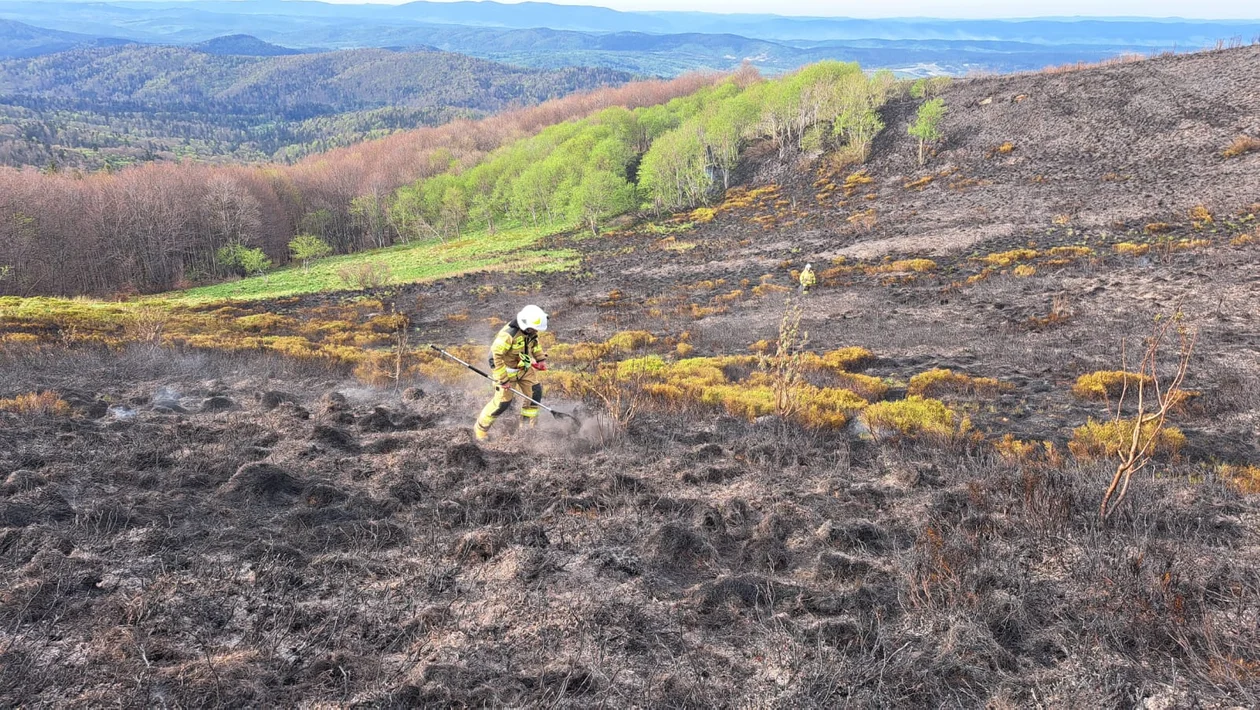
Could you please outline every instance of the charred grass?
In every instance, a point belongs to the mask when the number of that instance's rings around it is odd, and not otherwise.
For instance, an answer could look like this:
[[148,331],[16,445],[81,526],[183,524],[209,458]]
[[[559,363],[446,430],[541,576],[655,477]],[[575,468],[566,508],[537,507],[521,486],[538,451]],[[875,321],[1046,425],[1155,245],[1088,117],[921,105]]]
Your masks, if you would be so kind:
[[[401,395],[352,383],[346,370],[254,354],[212,354],[144,349],[30,353],[7,350],[0,390],[56,392],[74,411],[1,419],[0,604],[0,697],[5,705],[358,705],[765,706],[798,707],[1015,704],[1122,705],[1145,698],[1171,701],[1256,703],[1260,577],[1254,534],[1255,504],[1222,476],[1191,478],[1174,465],[1142,484],[1117,518],[1104,527],[1094,515],[1105,464],[1009,462],[986,445],[871,442],[767,419],[751,422],[719,413],[645,414],[617,439],[574,443],[549,432],[477,446],[465,429],[480,400],[453,390]],[[621,345],[651,347],[643,337],[625,336]]]

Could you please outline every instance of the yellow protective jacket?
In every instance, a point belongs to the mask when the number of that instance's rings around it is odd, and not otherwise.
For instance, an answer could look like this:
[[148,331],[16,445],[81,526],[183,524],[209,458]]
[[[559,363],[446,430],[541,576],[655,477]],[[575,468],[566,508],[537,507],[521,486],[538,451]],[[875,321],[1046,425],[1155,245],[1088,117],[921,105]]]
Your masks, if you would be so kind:
[[489,361],[492,369],[492,375],[499,383],[509,379],[518,379],[527,374],[532,362],[545,362],[545,354],[538,341],[537,335],[530,335],[520,329],[514,318],[499,331],[493,342]]
[[805,287],[810,287],[816,284],[816,277],[812,269],[805,269],[800,273],[799,280],[801,285]]

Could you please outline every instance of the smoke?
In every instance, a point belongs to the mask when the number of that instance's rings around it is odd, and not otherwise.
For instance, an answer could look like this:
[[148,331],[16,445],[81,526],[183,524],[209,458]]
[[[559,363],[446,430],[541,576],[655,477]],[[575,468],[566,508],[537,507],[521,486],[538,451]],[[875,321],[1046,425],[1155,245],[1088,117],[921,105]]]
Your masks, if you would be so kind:
[[392,391],[392,386],[388,388],[376,387],[356,381],[349,381],[343,386],[339,387],[335,390],[345,396],[349,403],[354,405],[383,404],[387,401],[399,398]]
[[180,392],[170,385],[166,385],[155,390],[152,396],[152,401],[155,406],[165,406],[169,407],[173,405],[178,406],[182,396]]
[[581,419],[581,426],[576,435],[580,439],[589,443],[603,445],[620,437],[623,431],[619,423],[613,418],[603,414],[594,414]]

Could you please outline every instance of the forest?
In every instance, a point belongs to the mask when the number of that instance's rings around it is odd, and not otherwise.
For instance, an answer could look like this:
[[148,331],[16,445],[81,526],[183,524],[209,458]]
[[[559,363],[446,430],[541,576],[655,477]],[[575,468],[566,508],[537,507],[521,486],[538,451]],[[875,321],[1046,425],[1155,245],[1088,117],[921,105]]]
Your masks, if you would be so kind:
[[459,120],[440,126],[407,131],[310,156],[292,165],[217,166],[200,163],[146,163],[115,171],[88,173],[0,168],[0,293],[19,295],[50,294],[106,294],[159,291],[224,275],[213,255],[225,245],[238,244],[261,249],[279,263],[286,259],[288,243],[300,230],[315,233],[344,253],[378,244],[372,227],[396,189],[453,169],[451,164],[472,166],[491,151],[565,121],[582,118],[613,106],[631,109],[660,104],[714,84],[714,75],[691,75],[668,81],[646,81],[581,93],[477,120]]
[[195,48],[129,45],[119,47],[87,48],[38,57],[0,61],[0,165],[33,166],[51,170],[116,168],[134,162],[191,158],[223,162],[290,162],[305,155],[416,127],[441,124],[457,118],[475,118],[601,86],[622,84],[632,77],[621,71],[572,67],[552,70],[523,69],[447,52],[368,49],[279,56],[223,55]]
[[856,64],[825,62],[769,82],[749,68],[729,77],[693,76],[667,82],[637,83],[478,121],[461,121],[313,156],[292,166],[234,167],[155,164],[86,177],[10,170],[0,174],[0,262],[9,268],[2,292],[21,295],[150,292],[223,279],[240,272],[228,256],[242,249],[259,250],[275,263],[288,261],[288,243],[297,235],[312,235],[340,254],[426,238],[451,239],[472,226],[492,233],[505,222],[543,226],[585,226],[595,233],[602,220],[632,210],[659,211],[698,207],[727,187],[743,146],[754,138],[774,139],[782,151],[838,149],[838,159],[860,163],[882,125],[877,112],[896,80],[887,72],[866,76]]

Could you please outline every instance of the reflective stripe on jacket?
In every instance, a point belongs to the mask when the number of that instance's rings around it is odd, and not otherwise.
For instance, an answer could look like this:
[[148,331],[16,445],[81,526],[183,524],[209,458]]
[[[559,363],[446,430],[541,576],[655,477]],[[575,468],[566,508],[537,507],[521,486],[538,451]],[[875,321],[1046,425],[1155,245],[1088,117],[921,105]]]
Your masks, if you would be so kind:
[[518,377],[534,362],[543,362],[546,358],[536,335],[530,335],[521,330],[514,321],[504,326],[496,336],[492,344],[490,362],[493,369],[493,376],[500,381],[510,377]]

